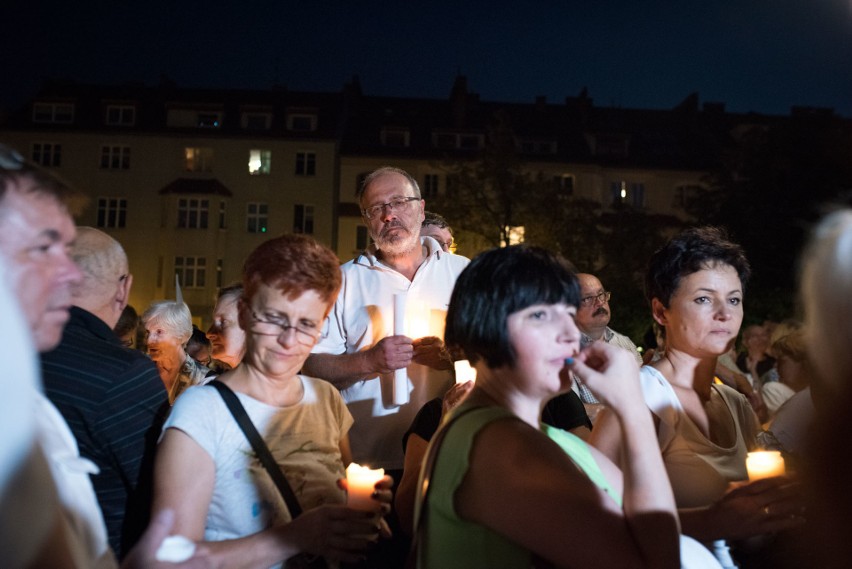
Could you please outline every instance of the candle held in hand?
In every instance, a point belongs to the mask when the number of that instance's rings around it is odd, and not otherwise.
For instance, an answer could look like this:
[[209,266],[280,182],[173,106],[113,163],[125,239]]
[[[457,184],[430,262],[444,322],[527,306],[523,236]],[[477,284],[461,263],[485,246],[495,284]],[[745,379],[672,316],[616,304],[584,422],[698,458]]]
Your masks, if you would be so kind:
[[785,463],[780,451],[756,451],[748,453],[746,463],[749,479],[751,481],[772,477],[781,476],[785,474]]
[[355,463],[351,463],[346,469],[347,483],[348,489],[347,506],[354,509],[369,511],[377,511],[379,507],[378,503],[371,498],[375,490],[375,484],[381,480],[384,476],[384,469],[372,469],[359,465]]

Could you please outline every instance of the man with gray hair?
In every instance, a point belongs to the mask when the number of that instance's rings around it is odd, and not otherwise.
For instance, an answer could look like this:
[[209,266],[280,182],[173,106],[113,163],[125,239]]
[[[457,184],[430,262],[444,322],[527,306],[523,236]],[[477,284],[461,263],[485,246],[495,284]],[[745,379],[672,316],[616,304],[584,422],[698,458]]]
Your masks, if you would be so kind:
[[166,392],[153,363],[141,352],[124,347],[113,330],[127,304],[132,281],[125,252],[116,240],[95,228],[79,227],[70,255],[84,275],[82,280],[72,286],[70,316],[59,346],[41,356],[46,394],[67,421],[78,443],[81,456],[93,462],[99,471],[91,477],[107,528],[110,545],[120,558],[138,540],[148,522],[151,492],[152,463],[158,434],[168,403]]
[[[576,323],[581,333],[581,346],[586,346],[595,341],[602,341],[606,343],[615,345],[632,353],[638,364],[641,368],[642,360],[634,343],[627,337],[613,330],[609,326],[611,315],[609,301],[611,297],[611,292],[605,290],[601,282],[596,276],[586,273],[578,273],[577,276],[580,287],[580,303],[577,309]],[[582,382],[581,378],[577,378],[575,385],[578,394],[586,407],[587,413],[593,422],[601,407],[600,403]]]

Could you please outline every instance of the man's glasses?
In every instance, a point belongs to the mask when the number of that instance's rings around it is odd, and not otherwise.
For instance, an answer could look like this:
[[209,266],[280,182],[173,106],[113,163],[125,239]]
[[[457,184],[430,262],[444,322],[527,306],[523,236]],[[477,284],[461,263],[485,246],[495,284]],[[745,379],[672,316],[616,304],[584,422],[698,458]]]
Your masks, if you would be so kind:
[[610,300],[611,296],[611,292],[607,291],[604,291],[596,295],[587,296],[580,299],[580,306],[587,307],[595,306],[594,305],[599,302],[602,304],[606,303]]
[[362,214],[366,220],[370,220],[378,216],[382,215],[386,207],[393,211],[398,210],[408,205],[408,203],[422,200],[418,197],[409,197],[407,198],[395,198],[391,201],[375,205],[362,210]]
[[301,344],[307,346],[313,346],[320,338],[324,337],[324,331],[320,330],[313,326],[295,325],[291,325],[288,319],[284,318],[280,319],[267,317],[266,319],[262,318],[254,312],[250,314],[257,325],[252,329],[256,334],[274,336],[279,337],[292,329],[295,333],[296,340]]

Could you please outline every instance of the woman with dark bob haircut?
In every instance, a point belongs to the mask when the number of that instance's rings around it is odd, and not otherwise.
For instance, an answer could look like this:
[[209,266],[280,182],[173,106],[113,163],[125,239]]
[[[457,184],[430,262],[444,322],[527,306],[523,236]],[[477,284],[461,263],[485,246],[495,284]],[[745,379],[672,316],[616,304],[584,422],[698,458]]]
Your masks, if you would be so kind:
[[[650,413],[641,403],[637,367],[630,353],[600,342],[579,353],[580,333],[574,321],[580,293],[577,281],[567,261],[543,249],[521,245],[488,251],[475,258],[457,280],[448,310],[445,339],[449,347],[462,350],[477,370],[476,384],[465,401],[453,410],[431,444],[422,476],[427,495],[419,497],[417,565],[423,568],[527,568],[541,560],[560,567],[679,567],[679,533],[674,501],[657,446]],[[540,424],[539,412],[546,401],[571,387],[570,369],[579,373],[611,409],[625,433],[625,467],[622,473],[609,459],[571,434]],[[710,556],[694,541],[688,549]]]
[[154,510],[171,509],[175,511],[174,531],[196,541],[202,541],[217,567],[271,567],[301,553],[324,556],[332,560],[354,561],[360,558],[368,544],[378,537],[381,513],[389,510],[392,480],[388,477],[377,485],[375,512],[355,511],[344,506],[345,495],[339,484],[351,459],[347,434],[353,420],[337,389],[326,381],[298,374],[321,333],[322,325],[342,286],[338,260],[334,253],[308,236],[287,235],[262,243],[244,262],[243,295],[238,302],[238,321],[245,334],[245,356],[235,368],[219,377],[219,381],[233,391],[279,466],[304,513],[294,519],[273,481],[263,466],[214,385],[189,388],[178,399],[166,423],[156,459]]
[[[802,522],[794,515],[799,509],[793,488],[785,478],[767,479],[729,489],[731,483],[747,480],[746,454],[757,446],[758,420],[746,398],[734,389],[714,382],[717,358],[726,353],[736,340],[743,317],[743,299],[750,268],[742,248],[729,240],[723,230],[713,227],[690,228],[673,238],[652,256],[646,279],[646,293],[655,322],[665,330],[666,350],[663,358],[639,370],[644,401],[653,413],[659,445],[676,500],[684,533],[706,543],[725,567],[733,564],[724,539],[744,538],[785,529]],[[614,414],[603,412],[593,430],[592,443],[614,461],[619,460],[625,434]]]

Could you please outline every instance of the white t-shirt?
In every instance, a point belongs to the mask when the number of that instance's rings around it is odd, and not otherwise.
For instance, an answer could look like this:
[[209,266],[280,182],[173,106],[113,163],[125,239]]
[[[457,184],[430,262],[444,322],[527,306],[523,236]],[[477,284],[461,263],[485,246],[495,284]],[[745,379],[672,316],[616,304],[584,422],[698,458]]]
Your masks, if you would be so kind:
[[[215,463],[215,484],[206,520],[204,540],[219,541],[247,536],[272,526],[290,522],[290,514],[277,488],[255,455],[251,446],[216,389],[210,386],[193,386],[179,396],[163,429],[176,428],[187,434],[209,454]],[[237,396],[283,472],[304,511],[329,503],[345,503],[345,494],[337,486],[337,480],[345,477],[340,451],[340,441],[352,424],[352,418],[338,392],[329,382],[298,375],[304,387],[304,397],[298,404],[287,407],[271,406],[242,393]]]
[[[428,334],[417,334],[412,337],[430,335],[442,338],[446,313],[456,279],[469,262],[468,258],[444,252],[433,238],[424,236],[421,240],[428,253],[412,281],[379,261],[373,248],[342,266],[342,287],[328,320],[328,336],[314,348],[313,353],[322,354],[356,353],[370,348],[385,337],[393,335],[394,294],[407,293],[408,315],[418,311],[423,320],[428,322]],[[403,469],[402,436],[423,404],[443,394],[453,383],[453,372],[436,370],[417,364],[412,364],[407,368],[409,381],[409,403],[399,406],[393,404],[393,373],[364,379],[341,391],[355,420],[350,436],[354,460],[374,468]]]

